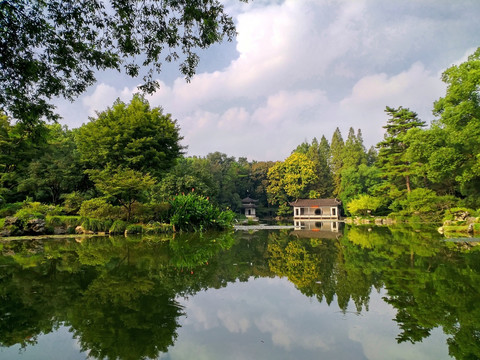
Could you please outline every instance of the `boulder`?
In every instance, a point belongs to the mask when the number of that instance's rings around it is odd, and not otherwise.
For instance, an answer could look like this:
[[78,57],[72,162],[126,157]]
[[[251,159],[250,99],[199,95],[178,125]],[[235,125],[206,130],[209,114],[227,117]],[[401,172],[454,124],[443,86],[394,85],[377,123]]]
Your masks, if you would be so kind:
[[25,228],[26,232],[36,234],[44,234],[46,231],[46,222],[44,219],[36,218],[34,219],[28,220],[26,225]]

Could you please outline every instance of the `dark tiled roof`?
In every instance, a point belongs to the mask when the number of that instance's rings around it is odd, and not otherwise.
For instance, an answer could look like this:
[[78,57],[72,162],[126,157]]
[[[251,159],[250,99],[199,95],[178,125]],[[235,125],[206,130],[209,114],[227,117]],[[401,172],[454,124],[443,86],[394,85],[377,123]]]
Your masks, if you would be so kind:
[[244,203],[254,203],[259,201],[254,199],[253,199],[249,197],[247,197],[241,200],[243,204]]
[[334,206],[341,205],[341,201],[340,201],[336,199],[299,199],[294,202],[290,202],[290,206],[304,207],[323,206]]

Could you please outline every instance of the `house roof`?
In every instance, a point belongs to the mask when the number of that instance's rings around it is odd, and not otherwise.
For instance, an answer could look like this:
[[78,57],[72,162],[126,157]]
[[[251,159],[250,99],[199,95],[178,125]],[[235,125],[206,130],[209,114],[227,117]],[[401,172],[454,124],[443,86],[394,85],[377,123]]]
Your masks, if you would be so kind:
[[259,201],[254,199],[253,199],[249,197],[247,197],[241,200],[243,204],[244,203],[254,203]]
[[293,202],[289,202],[290,206],[299,207],[330,206],[336,206],[341,205],[341,201],[340,201],[336,199],[297,199],[297,200]]

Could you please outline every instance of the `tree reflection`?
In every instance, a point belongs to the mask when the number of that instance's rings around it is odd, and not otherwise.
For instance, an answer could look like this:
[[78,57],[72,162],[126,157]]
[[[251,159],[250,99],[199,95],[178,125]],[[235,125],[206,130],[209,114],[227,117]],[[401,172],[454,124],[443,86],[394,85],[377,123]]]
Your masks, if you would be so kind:
[[409,227],[346,227],[342,237],[308,237],[294,236],[288,231],[266,231],[159,237],[127,238],[123,237],[16,242],[1,243],[0,267],[0,346],[25,346],[35,343],[37,335],[50,332],[62,325],[68,326],[82,348],[91,358],[128,359],[156,358],[175,343],[183,310],[175,299],[183,296],[188,297],[208,288],[220,288],[237,281],[246,281],[252,277],[286,277],[306,296],[331,304],[335,302],[343,312],[353,303],[358,313],[368,310],[371,291],[385,289],[384,300],[396,309],[395,320],[399,327],[398,342],[419,342],[428,337],[434,328],[441,327],[447,335],[450,354],[457,359],[480,359],[480,275],[479,248],[468,248],[442,241],[436,232],[423,229],[420,233]]

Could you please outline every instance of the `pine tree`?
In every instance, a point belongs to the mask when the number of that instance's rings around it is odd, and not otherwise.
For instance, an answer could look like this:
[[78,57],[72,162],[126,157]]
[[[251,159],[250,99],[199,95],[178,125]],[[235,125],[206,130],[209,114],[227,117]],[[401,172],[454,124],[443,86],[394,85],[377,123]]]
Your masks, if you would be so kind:
[[343,165],[343,150],[345,146],[341,133],[338,127],[337,127],[332,137],[330,148],[330,166],[332,174],[334,187],[333,191],[333,195],[338,196],[340,191],[341,179],[341,172]]
[[392,184],[402,188],[404,183],[407,192],[411,192],[411,181],[410,177],[416,164],[410,162],[407,156],[407,151],[409,144],[406,140],[406,134],[411,129],[424,127],[425,123],[419,119],[417,114],[407,108],[400,107],[396,109],[387,106],[385,111],[390,117],[387,122],[387,125],[383,127],[386,131],[383,141],[376,145],[379,150],[378,159],[378,166],[383,172],[384,177]]

